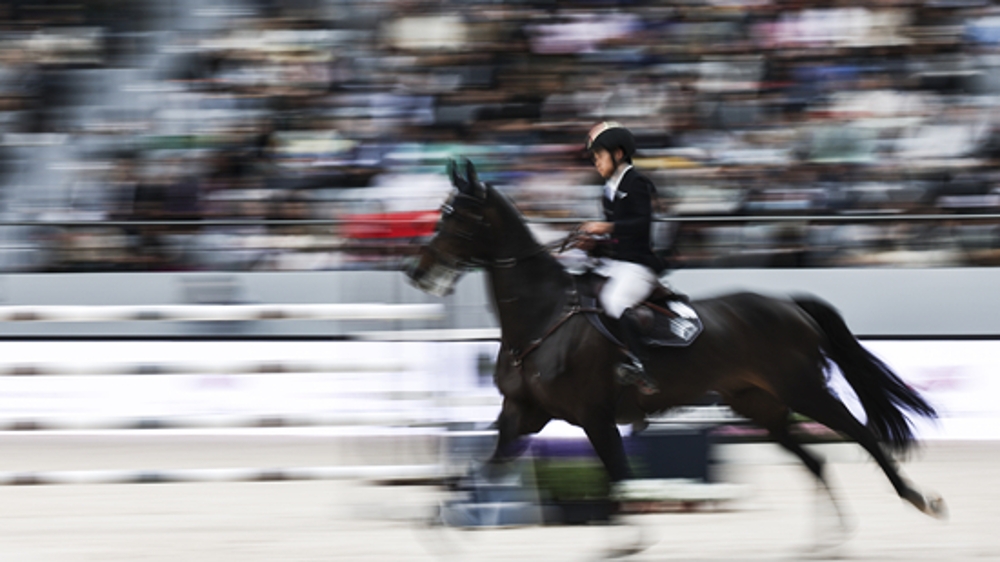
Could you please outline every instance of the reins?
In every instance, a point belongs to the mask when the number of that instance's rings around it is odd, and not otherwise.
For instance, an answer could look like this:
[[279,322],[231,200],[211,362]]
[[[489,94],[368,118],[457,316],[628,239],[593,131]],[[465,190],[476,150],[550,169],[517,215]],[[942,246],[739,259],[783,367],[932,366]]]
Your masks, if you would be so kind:
[[581,313],[597,313],[601,310],[591,307],[582,307],[577,301],[539,338],[532,340],[527,347],[522,350],[514,348],[509,348],[513,361],[514,367],[521,367],[525,358],[534,351],[559,328],[575,315]]
[[523,255],[504,258],[497,258],[487,262],[483,261],[484,265],[486,264],[501,268],[507,268],[516,266],[518,262],[531,258],[537,255],[548,251],[550,249],[545,246],[539,245]]
[[[602,309],[595,307],[586,307],[581,305],[579,294],[575,288],[572,292],[573,298],[569,307],[559,319],[547,329],[541,337],[533,340],[522,351],[509,346],[509,350],[513,360],[512,364],[519,369],[523,364],[524,359],[538,348],[564,324],[574,316],[581,313],[601,313]],[[535,253],[554,250],[562,254],[570,245],[575,243],[583,234],[578,230],[574,230],[564,238],[538,247]],[[515,260],[511,265],[517,264]]]

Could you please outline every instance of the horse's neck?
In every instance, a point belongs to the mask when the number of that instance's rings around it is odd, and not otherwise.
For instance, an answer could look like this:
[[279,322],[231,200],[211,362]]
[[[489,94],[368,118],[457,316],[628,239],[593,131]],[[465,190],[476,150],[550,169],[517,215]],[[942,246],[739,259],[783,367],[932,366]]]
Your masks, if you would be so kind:
[[497,241],[496,256],[515,258],[508,263],[500,259],[489,271],[492,292],[504,343],[513,347],[527,346],[531,340],[542,337],[543,333],[556,320],[565,307],[572,284],[571,277],[554,257],[542,249],[521,216],[510,202],[501,196],[493,208],[494,237]]
[[572,287],[572,279],[559,263],[545,251],[528,259],[522,260],[510,267],[495,267],[490,270],[491,287],[504,341],[511,346],[523,347],[533,339],[539,338],[565,308],[569,291]]

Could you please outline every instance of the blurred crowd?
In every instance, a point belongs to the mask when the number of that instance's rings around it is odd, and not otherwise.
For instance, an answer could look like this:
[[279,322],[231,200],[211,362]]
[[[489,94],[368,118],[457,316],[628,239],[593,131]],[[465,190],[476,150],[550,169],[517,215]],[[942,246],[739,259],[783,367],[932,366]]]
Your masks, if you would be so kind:
[[473,158],[486,178],[510,195],[546,239],[568,228],[558,220],[597,216],[600,181],[581,151],[585,133],[597,120],[614,119],[634,130],[640,147],[637,163],[659,186],[663,225],[662,248],[678,267],[789,267],[994,265],[1000,261],[1000,176],[995,165],[1000,154],[1000,8],[982,0],[737,0],[619,1],[232,0],[214,3],[88,0],[76,3],[0,1],[0,271],[290,270],[399,267],[433,226],[433,213],[448,191],[443,162],[454,154]]

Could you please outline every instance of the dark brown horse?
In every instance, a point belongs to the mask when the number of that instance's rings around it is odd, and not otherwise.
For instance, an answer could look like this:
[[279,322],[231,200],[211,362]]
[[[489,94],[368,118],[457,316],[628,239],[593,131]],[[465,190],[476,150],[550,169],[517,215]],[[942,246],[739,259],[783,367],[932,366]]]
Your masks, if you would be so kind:
[[[497,423],[498,441],[492,460],[508,459],[518,438],[539,431],[554,417],[582,427],[613,482],[629,479],[631,472],[616,423],[634,423],[653,413],[693,402],[709,391],[717,391],[731,408],[767,430],[776,442],[796,455],[826,487],[822,461],[802,447],[789,430],[790,412],[802,414],[857,442],[875,459],[900,496],[928,515],[942,517],[946,513],[940,496],[923,494],[901,477],[887,449],[903,451],[915,442],[905,412],[934,418],[935,410],[856,340],[839,314],[827,304],[815,298],[775,299],[747,292],[691,302],[704,324],[704,332],[689,347],[655,348],[651,358],[651,373],[663,391],[645,396],[634,387],[617,385],[612,372],[622,353],[579,312],[574,279],[532,235],[519,212],[501,193],[478,180],[471,162],[460,166],[452,162],[448,169],[456,190],[444,206],[437,231],[408,275],[417,287],[436,295],[448,294],[463,272],[475,267],[485,269],[503,336],[494,380],[505,399]],[[867,424],[860,423],[829,390],[826,376],[830,361],[836,364],[856,393],[867,415]]]

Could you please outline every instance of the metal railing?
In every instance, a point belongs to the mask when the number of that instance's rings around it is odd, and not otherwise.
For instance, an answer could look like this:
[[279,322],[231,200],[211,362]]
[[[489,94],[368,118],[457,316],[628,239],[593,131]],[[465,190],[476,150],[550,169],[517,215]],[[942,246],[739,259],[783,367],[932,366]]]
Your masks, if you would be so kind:
[[[890,213],[858,213],[860,214],[762,215],[745,214],[735,215],[694,215],[662,216],[653,218],[658,222],[701,223],[769,222],[869,222],[892,221],[1000,221],[1000,213],[942,213],[920,214]],[[243,219],[175,219],[153,220],[0,220],[0,227],[84,227],[91,226],[114,227],[160,226],[220,227],[229,226],[337,226],[359,222],[353,219],[267,219],[247,218]],[[529,216],[525,219],[528,223],[545,224],[571,224],[602,219],[599,217],[545,217]],[[387,224],[404,224],[412,221],[405,219],[363,219],[361,222]]]

